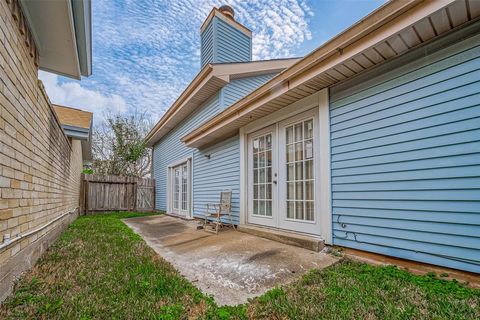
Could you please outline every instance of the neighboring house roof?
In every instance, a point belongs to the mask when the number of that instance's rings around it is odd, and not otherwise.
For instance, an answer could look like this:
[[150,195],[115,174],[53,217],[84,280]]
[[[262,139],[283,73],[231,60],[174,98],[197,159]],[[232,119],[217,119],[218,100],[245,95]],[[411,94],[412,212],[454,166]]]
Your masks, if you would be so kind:
[[236,134],[240,128],[249,122],[262,117],[320,90],[342,82],[420,46],[458,27],[476,19],[480,16],[480,1],[428,0],[406,0],[404,1],[391,1],[382,6],[363,19],[321,46],[286,70],[275,77],[186,135],[182,140],[189,147],[201,147]]
[[232,80],[240,78],[249,77],[265,74],[281,72],[299,60],[299,58],[292,58],[290,59],[280,59],[246,62],[237,62],[214,64],[207,64],[197,75],[148,134],[145,138],[148,146],[152,146],[167,133],[188,115],[190,114]]
[[91,2],[90,0],[67,0],[45,1],[19,0],[21,7],[30,29],[39,54],[39,68],[45,70],[73,78],[80,79],[80,76],[89,76],[92,72]]
[[91,112],[85,111],[78,109],[57,105],[53,105],[53,106],[62,125],[67,125],[74,126],[82,128],[90,129],[92,122],[93,115]]
[[57,105],[53,105],[54,110],[67,137],[83,141],[82,142],[82,149],[84,160],[92,160],[91,147],[92,126],[93,120],[93,113],[74,108]]

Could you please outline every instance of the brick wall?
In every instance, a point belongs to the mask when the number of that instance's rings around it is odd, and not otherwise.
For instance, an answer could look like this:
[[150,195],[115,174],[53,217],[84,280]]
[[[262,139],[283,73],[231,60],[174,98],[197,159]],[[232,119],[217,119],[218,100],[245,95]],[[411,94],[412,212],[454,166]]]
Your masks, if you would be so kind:
[[[38,79],[37,56],[31,36],[23,21],[18,5],[8,3],[3,0],[0,3],[0,230],[0,245],[3,241],[4,235],[9,234],[12,239],[18,234],[24,234],[37,229],[69,212],[78,208],[79,202],[80,175],[82,168],[82,158],[80,141],[70,141],[65,135],[53,110],[42,84]],[[42,230],[0,249],[0,302],[11,290],[13,281],[19,274],[33,265],[38,257],[77,214],[73,213],[64,216]]]

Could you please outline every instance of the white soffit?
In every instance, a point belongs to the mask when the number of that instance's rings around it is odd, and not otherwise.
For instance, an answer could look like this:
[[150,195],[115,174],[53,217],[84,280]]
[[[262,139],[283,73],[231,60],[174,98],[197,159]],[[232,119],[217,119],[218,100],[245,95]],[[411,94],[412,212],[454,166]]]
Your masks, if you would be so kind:
[[[328,46],[332,47],[329,42],[318,48],[312,53],[293,66],[274,78],[198,128],[186,135],[182,140],[188,147],[198,148],[233,135],[237,133],[239,129],[254,120],[259,119],[324,88],[330,87],[392,59],[412,49],[429,42],[441,35],[472,21],[480,18],[480,0],[451,0],[419,1],[411,0],[418,6],[393,18],[388,22],[384,23],[375,30],[345,45],[339,43],[336,48],[330,49],[330,53],[320,58],[313,56]],[[372,16],[391,6],[401,2],[392,1],[373,12]],[[338,41],[348,33],[348,29],[330,42]],[[360,26],[366,22],[362,21],[351,28]]]
[[20,1],[24,13],[27,19],[36,43],[39,54],[39,67],[43,70],[78,79],[80,79],[80,69],[79,62],[71,2],[67,0],[45,1],[25,0]]

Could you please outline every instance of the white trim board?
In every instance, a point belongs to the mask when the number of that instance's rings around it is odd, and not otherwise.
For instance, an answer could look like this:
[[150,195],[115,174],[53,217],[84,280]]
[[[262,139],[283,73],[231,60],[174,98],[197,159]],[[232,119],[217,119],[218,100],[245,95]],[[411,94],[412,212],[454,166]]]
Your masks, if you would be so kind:
[[166,169],[167,171],[167,180],[166,197],[167,209],[166,213],[171,215],[184,217],[180,215],[173,213],[172,195],[173,177],[172,172],[174,168],[187,163],[187,174],[188,172],[187,183],[188,188],[187,195],[187,212],[184,218],[189,219],[193,219],[193,163],[193,155],[185,158],[177,160],[169,164]]
[[331,157],[330,152],[329,93],[327,89],[323,89],[315,93],[291,104],[269,115],[248,124],[240,129],[240,224],[247,224],[248,206],[248,177],[247,162],[248,134],[278,123],[299,114],[318,107],[319,137],[318,147],[320,156],[319,166],[320,178],[320,189],[315,191],[317,199],[316,204],[319,213],[318,218],[320,221],[320,234],[322,239],[328,244],[332,243],[331,175],[330,168]]
[[275,112],[260,119],[254,121],[248,124],[242,128],[245,133],[250,133],[261,129],[264,127],[274,124],[283,120],[294,116],[297,114],[302,113],[310,109],[317,107],[320,101],[319,97],[322,96],[328,100],[328,89],[324,89],[313,94],[295,102]]

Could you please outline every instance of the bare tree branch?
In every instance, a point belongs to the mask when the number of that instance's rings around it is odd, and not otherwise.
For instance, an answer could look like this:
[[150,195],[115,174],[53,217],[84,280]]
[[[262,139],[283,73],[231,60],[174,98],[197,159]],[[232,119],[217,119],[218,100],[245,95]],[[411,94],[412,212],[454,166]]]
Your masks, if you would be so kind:
[[144,142],[144,138],[152,126],[151,120],[145,116],[145,113],[135,113],[132,115],[106,115],[106,122],[95,126],[93,134],[93,141],[92,148],[94,158],[93,165],[94,173],[124,176],[145,177],[149,177],[151,173],[151,160],[152,162],[151,150],[147,148]]

